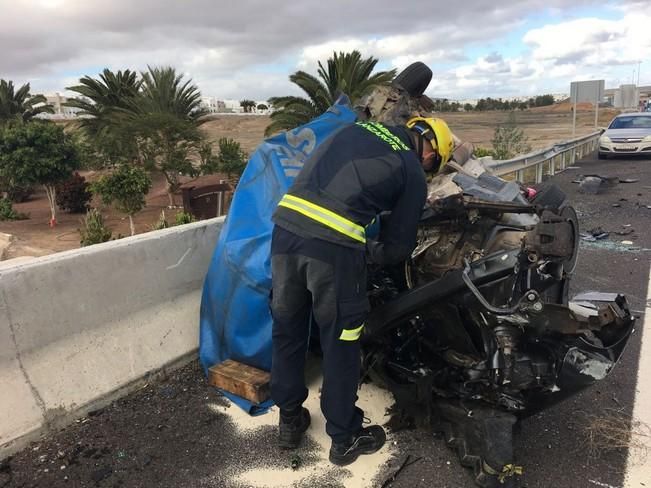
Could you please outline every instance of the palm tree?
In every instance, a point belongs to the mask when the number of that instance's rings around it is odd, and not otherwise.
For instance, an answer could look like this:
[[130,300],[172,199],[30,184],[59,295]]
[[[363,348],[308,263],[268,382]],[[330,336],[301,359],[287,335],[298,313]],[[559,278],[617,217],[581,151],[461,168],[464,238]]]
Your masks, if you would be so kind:
[[77,108],[79,117],[75,123],[88,138],[96,152],[95,156],[103,164],[114,165],[118,163],[130,162],[137,159],[137,149],[133,137],[128,131],[124,122],[125,118],[131,114],[134,101],[137,97],[142,83],[135,71],[127,70],[114,72],[108,69],[104,69],[97,78],[86,76],[82,77],[77,85],[65,88],[71,91],[77,93],[80,97],[71,99],[64,105]]
[[252,100],[246,99],[240,101],[240,105],[243,109],[245,113],[249,113],[253,111],[251,110],[256,107],[256,102]]
[[141,95],[137,102],[138,112],[143,112],[173,115],[181,119],[200,124],[204,116],[210,113],[201,106],[201,94],[198,88],[191,79],[183,81],[183,75],[177,73],[173,67],[148,67],[148,71],[142,73],[142,82]]
[[66,89],[77,93],[82,97],[69,100],[65,105],[79,109],[78,115],[82,116],[78,123],[91,136],[97,136],[106,131],[116,127],[115,118],[122,114],[131,110],[133,102],[139,93],[142,82],[135,71],[128,70],[113,72],[108,69],[104,69],[97,79],[87,76],[81,78],[78,85]]
[[30,95],[30,84],[26,83],[20,88],[16,92],[12,81],[6,81],[0,78],[0,123],[9,120],[16,119],[27,121],[40,113],[54,113],[53,107],[47,104],[46,96],[40,95]]
[[82,109],[80,123],[90,137],[102,160],[111,164],[122,163],[142,165],[148,169],[160,171],[167,179],[170,205],[173,205],[173,195],[179,186],[179,174],[194,175],[197,171],[193,163],[202,141],[199,125],[204,122],[208,111],[201,107],[201,94],[191,79],[186,80],[171,67],[148,67],[147,71],[139,73],[128,70],[114,73],[106,68],[98,79],[83,77],[78,85],[67,88],[85,98],[70,101],[67,105]]
[[167,180],[170,205],[174,206],[174,195],[180,186],[179,175],[196,175],[198,171],[193,162],[202,145],[203,139],[198,127],[207,120],[204,116],[209,114],[208,110],[201,106],[201,93],[191,79],[184,80],[182,74],[178,74],[173,67],[148,67],[148,71],[141,73],[142,81],[141,89],[131,108],[133,115],[128,126],[136,136],[142,159],[146,167],[161,172]]
[[269,99],[275,110],[271,115],[272,123],[265,129],[265,136],[278,131],[290,129],[306,123],[325,112],[334,102],[339,94],[344,93],[355,103],[360,98],[370,92],[376,86],[390,83],[396,75],[396,70],[383,71],[372,74],[378,60],[372,57],[363,58],[359,51],[355,50],[349,53],[333,53],[333,57],[327,60],[327,70],[320,61],[318,65],[318,78],[303,71],[298,71],[290,76],[290,81],[300,87],[306,94],[308,98],[292,96],[276,97]]

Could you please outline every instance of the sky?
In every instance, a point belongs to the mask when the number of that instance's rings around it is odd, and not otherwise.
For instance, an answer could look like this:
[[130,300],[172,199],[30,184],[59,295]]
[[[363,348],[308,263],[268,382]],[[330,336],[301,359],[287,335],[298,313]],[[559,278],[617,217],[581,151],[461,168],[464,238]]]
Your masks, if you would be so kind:
[[316,74],[318,60],[325,62],[332,52],[356,49],[379,60],[378,69],[403,68],[415,61],[425,62],[435,74],[427,92],[429,96],[456,99],[518,96],[568,92],[571,80],[605,79],[607,88],[637,81],[639,72],[640,84],[651,84],[651,0],[457,0],[306,0],[290,2],[283,0],[0,0],[0,78],[31,84],[32,93],[63,93],[83,75],[96,76],[103,68],[144,70],[149,65],[171,65],[194,80],[204,95],[228,99],[265,100],[272,96],[300,94],[300,90],[288,81],[288,75],[299,69]]

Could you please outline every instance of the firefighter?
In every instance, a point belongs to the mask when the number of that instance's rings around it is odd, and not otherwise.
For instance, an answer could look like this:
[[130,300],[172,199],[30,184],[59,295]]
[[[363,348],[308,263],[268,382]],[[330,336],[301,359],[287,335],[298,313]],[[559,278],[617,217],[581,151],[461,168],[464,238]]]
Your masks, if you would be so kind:
[[[302,405],[308,395],[304,377],[304,369],[311,318],[318,327],[323,357],[323,383],[321,393],[321,408],[326,420],[326,431],[332,440],[329,458],[332,463],[343,466],[353,462],[361,455],[379,451],[387,438],[380,425],[362,426],[363,411],[355,405],[360,374],[360,337],[369,308],[366,292],[366,260],[381,264],[395,264],[407,259],[416,245],[417,225],[426,200],[426,179],[424,171],[439,172],[450,159],[454,144],[452,133],[442,119],[415,117],[404,126],[387,126],[373,122],[359,122],[344,126],[322,143],[308,160],[275,211],[271,250],[272,280],[271,309],[273,320],[273,342],[271,384],[271,397],[280,409],[278,446],[288,449],[296,448],[310,424],[310,413]],[[392,212],[383,225],[381,241],[366,239],[365,228],[376,216],[385,211]]]

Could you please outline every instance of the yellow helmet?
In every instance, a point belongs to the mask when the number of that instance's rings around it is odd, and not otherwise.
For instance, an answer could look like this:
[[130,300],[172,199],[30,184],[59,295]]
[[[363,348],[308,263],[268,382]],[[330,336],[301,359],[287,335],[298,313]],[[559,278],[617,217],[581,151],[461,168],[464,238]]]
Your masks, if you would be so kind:
[[436,171],[440,171],[451,158],[454,148],[454,141],[452,133],[445,121],[441,119],[437,118],[413,117],[408,121],[406,125],[409,129],[413,130],[423,137],[429,140],[433,147],[437,152],[440,158],[439,165]]

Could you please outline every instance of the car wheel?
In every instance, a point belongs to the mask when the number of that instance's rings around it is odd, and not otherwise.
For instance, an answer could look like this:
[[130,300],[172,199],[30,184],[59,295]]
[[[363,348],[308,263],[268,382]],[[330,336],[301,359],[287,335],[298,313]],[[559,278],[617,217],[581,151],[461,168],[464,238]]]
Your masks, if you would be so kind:
[[397,75],[392,82],[394,85],[398,85],[406,91],[410,95],[414,97],[422,95],[430,83],[433,74],[430,68],[422,62],[414,62]]
[[531,201],[532,204],[551,209],[558,209],[562,207],[567,197],[566,195],[558,185],[554,183],[546,183],[536,188],[537,192],[535,196]]

